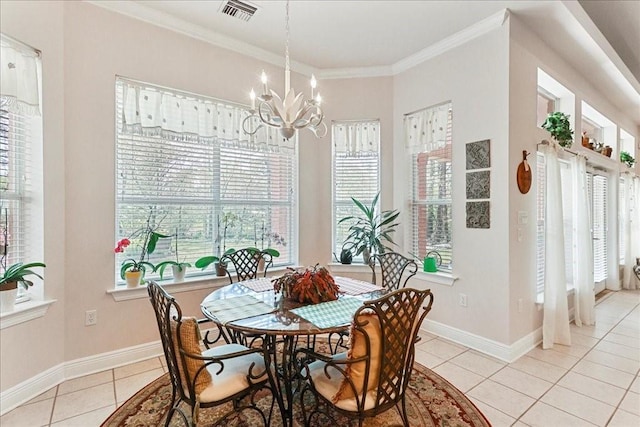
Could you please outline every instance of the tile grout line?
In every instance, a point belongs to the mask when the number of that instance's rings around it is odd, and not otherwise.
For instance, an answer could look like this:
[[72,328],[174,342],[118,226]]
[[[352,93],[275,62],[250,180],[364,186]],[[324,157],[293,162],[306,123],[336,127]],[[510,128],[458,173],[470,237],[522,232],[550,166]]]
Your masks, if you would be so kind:
[[[590,347],[589,351],[579,358],[577,362],[575,363],[546,391],[528,408],[515,420],[516,424],[518,421],[523,422],[521,419],[527,412],[547,394],[550,390],[556,386],[566,388],[558,384],[565,376],[572,372],[573,368],[585,358],[590,352],[594,350],[597,345],[600,344],[609,333],[632,313],[640,304],[638,303],[622,318],[614,325],[600,338],[592,337],[598,340],[594,345]],[[612,418],[619,409],[620,404],[624,398],[624,394],[623,397],[620,401],[617,406],[614,406],[614,410],[610,416],[605,424],[605,427],[610,422]],[[570,413],[561,408],[558,408],[552,405],[548,405],[555,408],[572,416],[580,419],[586,422],[594,424],[589,421],[583,418]],[[568,389],[569,390],[598,401],[601,401],[592,397],[583,394],[574,390]],[[632,380],[627,389],[627,391],[634,381]],[[606,402],[602,402],[602,403],[608,404]],[[540,402],[546,404],[548,403],[542,402]]]

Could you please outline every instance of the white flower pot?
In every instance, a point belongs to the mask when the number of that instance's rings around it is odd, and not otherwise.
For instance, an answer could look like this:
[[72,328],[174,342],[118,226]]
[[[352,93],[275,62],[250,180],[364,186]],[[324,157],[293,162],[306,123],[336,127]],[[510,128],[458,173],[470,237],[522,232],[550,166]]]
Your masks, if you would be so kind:
[[177,265],[172,265],[172,270],[173,278],[174,282],[178,283],[179,282],[183,282],[184,280],[187,268],[186,266],[181,268]]
[[13,289],[5,290],[0,291],[0,312],[8,312],[13,311],[15,307],[15,303],[18,290],[17,287]]

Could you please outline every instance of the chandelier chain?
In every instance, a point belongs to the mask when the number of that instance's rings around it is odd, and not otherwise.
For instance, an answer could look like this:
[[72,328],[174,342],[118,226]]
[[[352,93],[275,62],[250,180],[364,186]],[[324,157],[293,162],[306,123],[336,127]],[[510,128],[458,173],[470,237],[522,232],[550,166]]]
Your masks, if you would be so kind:
[[286,12],[285,25],[286,33],[285,56],[285,71],[288,73],[290,70],[289,47],[290,32],[289,17],[289,0],[287,0],[286,3]]

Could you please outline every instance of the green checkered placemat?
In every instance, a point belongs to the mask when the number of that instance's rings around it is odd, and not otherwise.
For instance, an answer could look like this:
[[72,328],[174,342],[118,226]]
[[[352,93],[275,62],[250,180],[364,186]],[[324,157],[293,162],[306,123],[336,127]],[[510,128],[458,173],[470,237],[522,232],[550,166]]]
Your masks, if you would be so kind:
[[362,301],[356,298],[345,296],[341,296],[338,300],[315,304],[305,306],[290,310],[292,312],[321,328],[335,327],[350,324],[357,309],[362,305]]
[[263,314],[269,313],[275,310],[273,307],[261,301],[250,295],[243,295],[237,297],[215,300],[204,307],[212,314],[223,324],[236,320],[247,318]]

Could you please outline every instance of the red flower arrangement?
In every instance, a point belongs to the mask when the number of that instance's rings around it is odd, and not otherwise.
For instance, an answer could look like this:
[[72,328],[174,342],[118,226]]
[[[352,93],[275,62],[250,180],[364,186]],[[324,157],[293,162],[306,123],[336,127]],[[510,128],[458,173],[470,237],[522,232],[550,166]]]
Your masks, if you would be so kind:
[[285,274],[273,280],[274,288],[276,293],[282,292],[284,297],[292,299],[301,303],[309,303],[314,304],[338,299],[339,286],[335,282],[333,278],[325,267],[319,266],[317,263],[316,266],[297,269],[289,268]]

